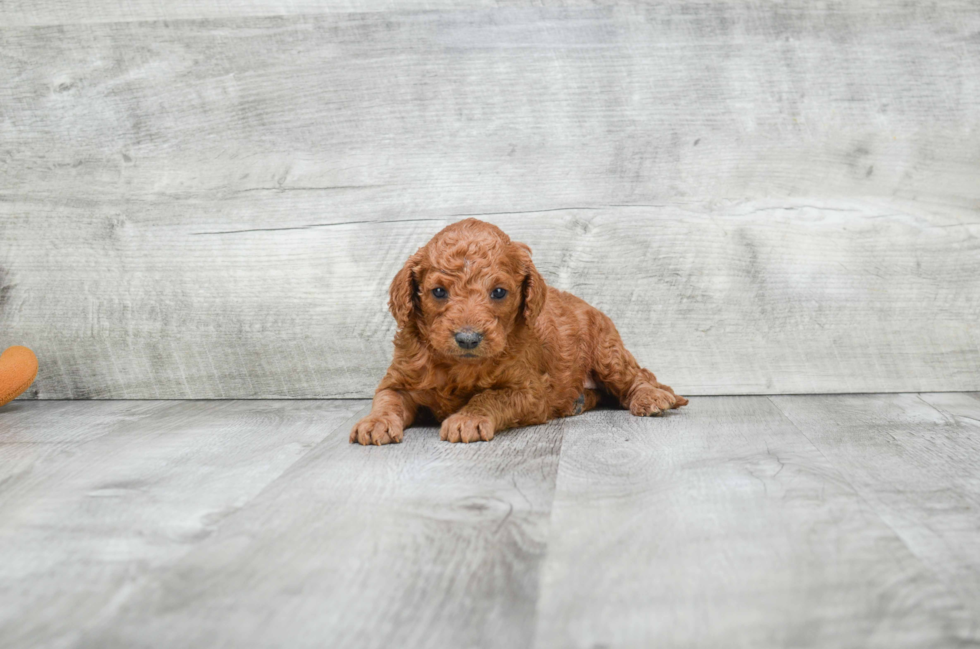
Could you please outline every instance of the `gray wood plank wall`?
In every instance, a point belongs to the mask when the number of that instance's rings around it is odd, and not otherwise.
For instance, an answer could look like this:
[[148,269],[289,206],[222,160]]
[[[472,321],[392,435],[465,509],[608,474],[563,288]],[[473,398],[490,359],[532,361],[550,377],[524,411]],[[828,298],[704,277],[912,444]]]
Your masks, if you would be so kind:
[[650,6],[479,7],[479,3],[350,2],[325,10],[307,2],[231,2],[209,9],[190,2],[11,0],[0,3],[0,345],[27,344],[38,352],[42,370],[27,398],[348,397],[369,395],[388,362],[394,323],[384,310],[387,283],[406,257],[441,227],[466,215],[481,215],[530,245],[547,280],[588,300],[612,316],[637,357],[680,391],[690,394],[980,390],[980,13],[973,2],[908,3],[889,0],[836,3],[687,2]]

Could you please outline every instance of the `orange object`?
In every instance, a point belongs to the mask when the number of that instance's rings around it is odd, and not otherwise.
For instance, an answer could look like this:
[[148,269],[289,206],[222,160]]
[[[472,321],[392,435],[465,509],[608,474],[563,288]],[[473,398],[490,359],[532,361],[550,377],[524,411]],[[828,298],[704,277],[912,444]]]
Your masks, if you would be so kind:
[[38,370],[38,362],[36,356],[30,349],[20,346],[15,346],[7,349],[0,356],[0,406],[5,405],[25,391],[35,380]]

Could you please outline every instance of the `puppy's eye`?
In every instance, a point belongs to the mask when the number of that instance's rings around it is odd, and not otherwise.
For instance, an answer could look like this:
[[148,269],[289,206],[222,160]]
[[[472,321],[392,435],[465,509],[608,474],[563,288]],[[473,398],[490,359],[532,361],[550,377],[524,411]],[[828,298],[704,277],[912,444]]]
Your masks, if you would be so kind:
[[434,297],[438,299],[443,299],[447,297],[448,293],[445,288],[441,287],[435,287],[431,292]]
[[507,296],[508,291],[505,289],[500,287],[496,287],[498,288],[493,289],[490,294],[491,298],[495,300],[500,300]]

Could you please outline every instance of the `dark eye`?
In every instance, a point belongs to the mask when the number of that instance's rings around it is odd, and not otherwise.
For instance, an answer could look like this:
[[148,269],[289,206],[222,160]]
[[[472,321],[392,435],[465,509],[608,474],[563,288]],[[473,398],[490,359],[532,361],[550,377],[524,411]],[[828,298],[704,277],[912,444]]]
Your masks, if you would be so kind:
[[495,300],[500,300],[507,296],[508,291],[505,289],[500,287],[496,287],[498,288],[493,289],[490,294],[491,298]]
[[431,292],[434,297],[438,299],[442,299],[446,298],[448,294],[445,288],[441,287],[435,287]]

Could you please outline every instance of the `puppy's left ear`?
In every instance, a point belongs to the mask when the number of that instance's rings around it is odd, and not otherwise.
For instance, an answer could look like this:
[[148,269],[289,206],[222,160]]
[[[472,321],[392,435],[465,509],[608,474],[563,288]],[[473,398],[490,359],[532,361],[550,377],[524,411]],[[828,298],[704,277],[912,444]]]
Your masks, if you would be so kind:
[[389,288],[389,309],[396,320],[399,329],[404,329],[414,319],[419,303],[419,290],[415,273],[421,261],[421,249],[408,259],[402,269],[398,271]]
[[514,241],[514,245],[518,248],[518,252],[524,277],[522,288],[523,310],[523,316],[527,324],[532,324],[543,309],[547,298],[547,286],[531,260],[531,248],[525,244]]

